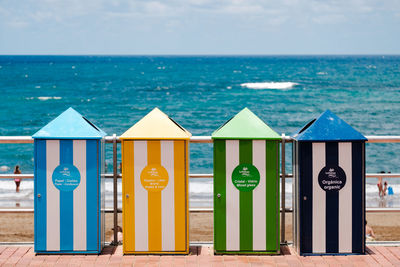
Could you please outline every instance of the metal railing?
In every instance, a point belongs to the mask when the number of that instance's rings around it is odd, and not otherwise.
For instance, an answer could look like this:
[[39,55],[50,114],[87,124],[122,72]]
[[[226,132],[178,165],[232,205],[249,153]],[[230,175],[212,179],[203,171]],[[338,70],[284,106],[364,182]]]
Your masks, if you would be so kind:
[[[117,185],[118,179],[122,178],[121,173],[118,173],[117,164],[117,144],[121,142],[119,138],[115,133],[111,136],[105,136],[105,142],[113,145],[113,174],[104,174],[105,178],[109,179],[113,179],[113,208],[104,210],[108,213],[113,213],[114,236],[113,239],[114,244],[118,243],[117,233],[118,215],[121,211],[118,207],[118,190]],[[286,209],[286,190],[285,186],[286,178],[293,179],[293,174],[286,174],[286,151],[285,144],[293,142],[292,138],[282,133],[281,140],[281,212],[281,243],[286,243],[285,232],[285,212],[292,212],[292,209]],[[0,144],[30,144],[34,142],[31,136],[0,136]],[[367,143],[400,143],[400,136],[366,136],[368,140]],[[367,173],[365,178],[400,178],[400,173]],[[0,174],[0,179],[11,179],[17,177],[21,179],[34,179],[34,174]],[[212,139],[211,136],[192,136],[190,140],[191,143],[212,143]],[[32,213],[34,209],[25,209],[21,208],[15,209],[0,208],[0,213]],[[400,208],[367,208],[366,212],[400,212]],[[204,178],[213,178],[213,174],[189,174],[189,179]],[[211,206],[206,208],[191,208],[190,212],[212,212],[213,210]]]

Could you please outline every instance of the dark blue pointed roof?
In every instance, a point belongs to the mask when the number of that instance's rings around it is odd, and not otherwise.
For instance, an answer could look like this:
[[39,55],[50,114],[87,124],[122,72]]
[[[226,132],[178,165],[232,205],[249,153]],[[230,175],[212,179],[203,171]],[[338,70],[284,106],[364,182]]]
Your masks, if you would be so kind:
[[79,113],[72,108],[69,108],[33,135],[32,137],[38,139],[101,139],[107,134],[89,121]]
[[305,126],[297,133],[292,136],[295,140],[302,141],[367,141],[367,138],[333,113],[329,110],[326,110],[320,117],[312,121]]

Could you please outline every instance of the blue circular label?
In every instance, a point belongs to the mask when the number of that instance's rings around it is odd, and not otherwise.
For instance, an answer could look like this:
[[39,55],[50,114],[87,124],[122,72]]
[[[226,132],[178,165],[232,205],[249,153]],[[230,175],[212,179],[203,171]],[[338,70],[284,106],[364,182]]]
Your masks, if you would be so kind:
[[58,190],[63,191],[73,191],[80,183],[81,178],[79,170],[74,166],[69,164],[62,164],[58,166],[57,166],[54,171],[52,175],[52,180],[54,185]]

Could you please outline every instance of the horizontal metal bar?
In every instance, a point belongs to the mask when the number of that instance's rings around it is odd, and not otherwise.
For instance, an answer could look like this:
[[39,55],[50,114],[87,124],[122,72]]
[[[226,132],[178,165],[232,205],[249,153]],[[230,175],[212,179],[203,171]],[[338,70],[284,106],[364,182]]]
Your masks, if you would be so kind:
[[399,143],[400,141],[400,136],[367,136],[365,137],[369,140],[366,142],[371,143]]
[[34,174],[0,174],[0,179],[12,179],[16,178],[23,179],[32,179],[34,178]]
[[212,143],[212,139],[211,136],[193,136],[190,138],[190,142],[193,143]]
[[[113,143],[114,140],[114,136],[112,135],[110,136],[105,136],[104,138],[106,143]],[[115,137],[118,144],[119,142],[120,144],[120,140],[121,141],[119,136],[117,136]]]
[[366,176],[366,178],[381,178],[379,177],[386,178],[399,178],[400,176],[400,174],[398,173],[392,173],[394,174],[390,173],[367,173]]
[[368,212],[375,213],[390,212],[390,213],[393,212],[400,212],[400,208],[396,207],[397,208],[367,208],[366,211]]
[[[0,208],[0,213],[33,213],[35,209],[31,208]],[[400,208],[368,208],[367,207],[366,212],[375,213],[382,213],[387,212],[389,213],[400,212]],[[204,213],[213,212],[213,208],[211,207],[199,207],[195,208],[189,208],[189,211],[193,213]],[[293,208],[286,208],[284,212],[289,213],[293,212]],[[114,209],[104,209],[105,213],[113,213]],[[117,211],[118,213],[122,213],[122,209],[118,209]],[[282,210],[279,211],[282,212]]]
[[213,178],[213,174],[211,173],[209,174],[189,174],[189,178]]
[[0,136],[0,143],[33,143],[33,140],[31,136]]
[[11,208],[7,209],[9,208],[2,208],[1,210],[0,208],[0,213],[33,213],[34,209],[32,208],[16,208],[18,209]]
[[[370,135],[372,136],[366,136],[367,140],[368,139],[367,143],[400,143],[400,136],[380,136]],[[33,143],[33,140],[31,136],[0,136],[0,143],[18,143],[22,144],[25,143]],[[211,136],[193,136],[189,139],[191,143],[213,143]],[[113,143],[113,136],[105,136],[105,143]],[[289,143],[293,141],[292,137],[288,136],[284,136],[285,142],[289,142]],[[117,143],[120,143],[121,141],[119,136],[116,136]]]

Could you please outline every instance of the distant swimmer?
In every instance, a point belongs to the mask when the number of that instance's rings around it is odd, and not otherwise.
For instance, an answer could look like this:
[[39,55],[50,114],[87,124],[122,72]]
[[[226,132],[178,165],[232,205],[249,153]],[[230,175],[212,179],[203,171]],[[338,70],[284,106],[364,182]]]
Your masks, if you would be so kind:
[[[16,192],[19,192],[20,182],[21,184],[21,179],[17,177],[15,178],[14,179],[16,186]],[[19,168],[19,165],[16,165],[15,167],[14,174],[21,174],[21,172]]]
[[[383,187],[382,179],[383,181],[383,177],[378,177],[378,182],[377,186],[379,191],[379,195],[382,199],[386,194],[387,187],[387,183],[385,180],[385,184]],[[380,173],[384,174],[386,172],[382,171]]]
[[387,192],[388,184],[385,180],[384,185],[383,192],[383,196],[386,196]]

